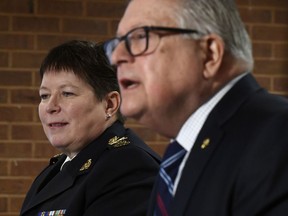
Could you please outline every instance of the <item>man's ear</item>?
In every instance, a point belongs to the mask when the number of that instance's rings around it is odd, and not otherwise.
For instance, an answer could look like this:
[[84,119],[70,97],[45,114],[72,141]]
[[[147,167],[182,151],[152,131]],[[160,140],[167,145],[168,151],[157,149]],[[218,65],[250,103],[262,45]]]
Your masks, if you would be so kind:
[[208,79],[214,77],[217,73],[223,61],[223,58],[225,49],[225,45],[223,39],[219,36],[215,34],[210,34],[203,37],[201,43],[203,49],[206,54],[206,58],[204,62],[204,68],[203,75],[205,79]]
[[113,91],[109,93],[105,96],[106,104],[106,113],[112,116],[117,113],[118,110],[120,106],[121,101],[121,97],[119,92],[115,91]]

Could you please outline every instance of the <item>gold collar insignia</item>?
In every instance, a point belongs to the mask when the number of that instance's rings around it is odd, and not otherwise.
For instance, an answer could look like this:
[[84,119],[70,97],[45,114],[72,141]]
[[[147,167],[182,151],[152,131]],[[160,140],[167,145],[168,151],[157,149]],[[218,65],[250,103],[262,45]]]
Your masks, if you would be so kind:
[[59,153],[61,154],[57,154],[53,156],[50,160],[50,163],[48,164],[52,165],[56,163],[63,154],[64,153]]
[[82,171],[87,170],[90,166],[92,162],[92,159],[88,159],[87,162],[86,161],[80,169],[80,171]]

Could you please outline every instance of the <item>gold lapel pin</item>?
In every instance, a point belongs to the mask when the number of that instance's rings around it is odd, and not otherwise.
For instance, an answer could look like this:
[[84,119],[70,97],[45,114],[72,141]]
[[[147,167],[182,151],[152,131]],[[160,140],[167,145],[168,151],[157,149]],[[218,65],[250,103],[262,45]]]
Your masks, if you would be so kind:
[[84,164],[80,169],[80,171],[87,170],[90,166],[92,162],[92,161],[90,158],[89,161],[88,159],[86,163],[84,163]]
[[201,146],[201,149],[205,149],[210,143],[210,139],[208,138],[206,138],[203,142]]

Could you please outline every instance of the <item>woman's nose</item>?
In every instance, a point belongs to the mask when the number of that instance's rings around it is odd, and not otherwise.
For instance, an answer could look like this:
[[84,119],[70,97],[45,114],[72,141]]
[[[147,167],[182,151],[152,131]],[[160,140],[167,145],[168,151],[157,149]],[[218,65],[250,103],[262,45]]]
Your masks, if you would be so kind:
[[61,111],[61,107],[59,101],[60,100],[56,97],[50,97],[48,103],[47,102],[46,112],[51,113],[49,114],[55,113],[59,113]]

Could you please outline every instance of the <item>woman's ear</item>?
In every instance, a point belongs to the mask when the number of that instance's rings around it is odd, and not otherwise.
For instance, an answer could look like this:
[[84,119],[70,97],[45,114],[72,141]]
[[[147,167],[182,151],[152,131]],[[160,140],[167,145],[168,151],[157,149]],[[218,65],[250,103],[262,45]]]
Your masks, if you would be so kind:
[[204,68],[203,75],[206,80],[215,76],[219,70],[223,61],[224,52],[225,50],[225,46],[224,42],[222,38],[216,34],[210,34],[203,37],[201,42],[202,48],[206,54],[206,58],[204,62]]
[[109,93],[105,96],[106,106],[106,108],[105,106],[107,116],[111,116],[109,118],[117,113],[118,110],[120,106],[121,101],[121,97],[119,92],[115,91],[113,91]]

